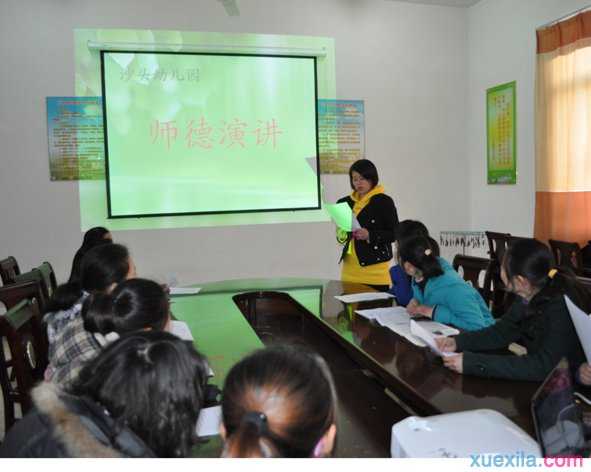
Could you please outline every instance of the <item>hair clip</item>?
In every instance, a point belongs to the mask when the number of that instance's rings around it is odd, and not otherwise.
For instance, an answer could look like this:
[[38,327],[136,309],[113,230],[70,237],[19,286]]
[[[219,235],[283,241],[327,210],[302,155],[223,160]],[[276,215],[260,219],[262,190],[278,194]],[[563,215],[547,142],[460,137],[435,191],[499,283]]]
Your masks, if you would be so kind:
[[150,358],[148,354],[149,352],[149,345],[148,347],[147,345],[142,348],[137,350],[137,354],[139,358],[143,361],[148,364],[152,364],[152,360]]
[[557,272],[558,272],[557,269],[553,268],[550,270],[549,270],[548,274],[547,274],[550,279],[553,279]]
[[429,248],[425,250],[424,253],[427,257],[428,256],[432,254],[432,250]]
[[245,413],[241,421],[246,424],[253,424],[261,435],[265,433],[268,429],[268,423],[267,416],[261,412],[250,411]]

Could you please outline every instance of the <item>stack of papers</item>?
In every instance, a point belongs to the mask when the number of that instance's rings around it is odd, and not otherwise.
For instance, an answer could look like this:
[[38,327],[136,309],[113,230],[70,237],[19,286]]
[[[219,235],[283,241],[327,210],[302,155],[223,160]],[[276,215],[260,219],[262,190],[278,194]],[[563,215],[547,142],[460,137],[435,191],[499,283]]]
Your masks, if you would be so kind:
[[[411,331],[411,323],[418,323],[412,319],[404,307],[390,307],[388,308],[380,308],[364,310],[356,310],[356,313],[370,320],[374,320],[380,325],[386,327],[419,347],[425,347],[429,344],[424,340]],[[432,335],[449,336],[459,334],[459,330],[441,323],[433,321],[419,321],[421,328]]]
[[345,295],[335,296],[335,298],[347,304],[352,303],[368,301],[383,300],[390,298],[395,298],[392,294],[385,292],[364,292],[362,293],[358,293]]

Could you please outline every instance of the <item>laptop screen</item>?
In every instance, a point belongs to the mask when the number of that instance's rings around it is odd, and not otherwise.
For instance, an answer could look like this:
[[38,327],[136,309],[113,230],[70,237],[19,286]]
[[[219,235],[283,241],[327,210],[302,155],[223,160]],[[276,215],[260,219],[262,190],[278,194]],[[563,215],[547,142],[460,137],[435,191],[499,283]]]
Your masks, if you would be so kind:
[[563,358],[547,377],[532,399],[532,411],[537,438],[544,457],[562,456],[562,457],[583,455],[585,450],[585,441],[581,413],[575,401],[572,377],[567,360]]

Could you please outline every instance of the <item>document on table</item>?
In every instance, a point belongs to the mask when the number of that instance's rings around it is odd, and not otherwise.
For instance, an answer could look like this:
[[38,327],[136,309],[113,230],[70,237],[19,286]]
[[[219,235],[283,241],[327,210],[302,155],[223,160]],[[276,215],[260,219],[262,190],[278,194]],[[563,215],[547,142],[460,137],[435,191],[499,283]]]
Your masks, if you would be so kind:
[[391,294],[386,292],[362,292],[364,293],[349,294],[345,295],[335,296],[335,298],[345,303],[354,303],[358,302],[369,301],[382,300],[395,297]]
[[587,362],[591,362],[591,317],[577,306],[565,295],[564,296],[567,307],[586,357]]
[[196,429],[196,433],[198,437],[203,437],[219,435],[219,427],[221,422],[222,414],[221,406],[215,406],[213,407],[205,408],[201,409],[197,422]]
[[171,321],[170,323],[169,332],[175,335],[183,340],[193,341],[194,339],[190,330],[188,326],[185,322],[179,321]]
[[388,324],[408,324],[411,318],[404,307],[395,306],[397,307],[391,307],[360,310],[355,310],[356,313],[368,319],[377,321],[380,325],[385,326]]
[[420,325],[422,324],[412,320],[410,322],[410,332],[415,336],[426,342],[429,347],[437,354],[440,356],[446,357],[456,355],[456,353],[446,352],[440,351],[436,344],[434,335]]
[[194,295],[199,293],[201,289],[200,287],[169,287],[169,292],[171,296],[180,295]]
[[393,324],[386,326],[391,330],[400,336],[404,338],[413,344],[419,347],[426,347],[427,345],[422,339],[418,337],[411,333],[410,323],[405,324]]
[[450,326],[434,321],[421,321],[417,323],[422,327],[434,335],[447,336],[452,336],[457,335],[461,332],[459,330]]

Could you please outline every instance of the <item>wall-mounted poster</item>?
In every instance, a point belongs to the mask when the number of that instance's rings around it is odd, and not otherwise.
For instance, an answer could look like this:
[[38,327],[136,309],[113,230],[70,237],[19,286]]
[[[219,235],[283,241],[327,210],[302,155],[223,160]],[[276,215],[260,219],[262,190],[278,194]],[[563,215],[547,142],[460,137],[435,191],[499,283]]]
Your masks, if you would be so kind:
[[347,174],[350,166],[354,161],[365,158],[365,135],[364,104],[363,100],[330,100],[320,99],[318,103],[318,118],[320,161],[321,174]]
[[62,180],[99,180],[104,178],[104,141],[103,132],[102,101],[101,97],[46,97],[50,177],[51,181]]
[[516,184],[516,81],[487,89],[487,184]]

